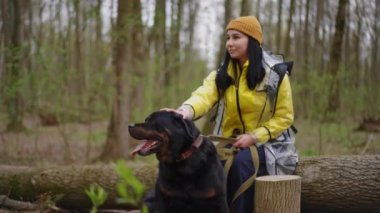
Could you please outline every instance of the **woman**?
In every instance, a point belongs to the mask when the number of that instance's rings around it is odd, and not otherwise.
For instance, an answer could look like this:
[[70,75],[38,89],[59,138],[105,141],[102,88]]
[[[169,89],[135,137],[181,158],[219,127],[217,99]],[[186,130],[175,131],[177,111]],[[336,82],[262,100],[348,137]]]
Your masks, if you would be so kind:
[[[218,113],[214,130],[214,134],[226,137],[236,137],[236,141],[232,146],[242,149],[235,156],[227,178],[227,199],[234,212],[253,212],[253,192],[253,185],[232,203],[232,197],[242,183],[252,176],[255,171],[249,147],[256,146],[260,161],[258,176],[269,174],[289,174],[294,171],[297,160],[297,155],[294,145],[293,132],[288,128],[292,125],[294,116],[290,83],[288,76],[284,75],[282,79],[270,68],[282,61],[264,52],[261,47],[262,41],[262,34],[261,25],[255,17],[251,16],[237,18],[229,22],[226,28],[227,39],[226,44],[226,51],[224,62],[218,71],[211,72],[205,79],[202,86],[195,90],[190,97],[176,111],[188,119],[196,119],[207,113],[216,103]],[[271,98],[269,91],[274,88],[275,99]],[[281,82],[277,86],[275,82]]]

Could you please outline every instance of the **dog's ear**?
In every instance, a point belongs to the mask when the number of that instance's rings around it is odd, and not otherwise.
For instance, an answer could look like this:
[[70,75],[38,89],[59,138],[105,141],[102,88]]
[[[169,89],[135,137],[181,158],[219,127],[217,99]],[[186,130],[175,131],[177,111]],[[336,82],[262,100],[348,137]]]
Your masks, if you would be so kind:
[[196,126],[195,126],[194,122],[187,119],[183,119],[182,116],[179,118],[178,118],[183,126],[186,133],[186,135],[189,139],[189,140],[193,141],[199,136],[200,132]]

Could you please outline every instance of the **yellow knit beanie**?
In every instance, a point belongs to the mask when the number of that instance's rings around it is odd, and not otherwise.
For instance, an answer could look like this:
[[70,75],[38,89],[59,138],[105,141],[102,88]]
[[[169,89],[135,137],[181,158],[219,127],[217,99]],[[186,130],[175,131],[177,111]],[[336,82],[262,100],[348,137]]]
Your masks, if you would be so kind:
[[262,36],[262,29],[260,24],[256,17],[252,16],[244,16],[231,20],[229,23],[226,28],[226,31],[231,30],[229,29],[237,30],[255,39],[261,44],[263,39]]

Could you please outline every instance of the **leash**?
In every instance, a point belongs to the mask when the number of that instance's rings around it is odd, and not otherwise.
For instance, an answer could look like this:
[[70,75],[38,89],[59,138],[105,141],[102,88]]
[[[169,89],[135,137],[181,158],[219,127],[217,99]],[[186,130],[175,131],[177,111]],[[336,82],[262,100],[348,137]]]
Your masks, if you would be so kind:
[[[201,137],[207,138],[212,141],[215,141],[219,143],[217,144],[216,145],[217,151],[219,156],[221,160],[225,160],[226,161],[224,167],[224,173],[227,178],[230,168],[231,168],[234,157],[234,155],[240,151],[240,149],[232,146],[231,148],[225,148],[226,145],[235,143],[236,142],[236,138],[229,138],[218,136],[213,135],[209,135],[207,136],[203,136]],[[256,146],[251,146],[249,147],[251,155],[251,156],[255,170],[254,174],[243,183],[238,189],[235,193],[231,202],[231,204],[242,194],[251,186],[252,186],[256,178],[259,168],[259,157],[258,152]],[[232,204],[231,206],[231,211],[232,209]]]

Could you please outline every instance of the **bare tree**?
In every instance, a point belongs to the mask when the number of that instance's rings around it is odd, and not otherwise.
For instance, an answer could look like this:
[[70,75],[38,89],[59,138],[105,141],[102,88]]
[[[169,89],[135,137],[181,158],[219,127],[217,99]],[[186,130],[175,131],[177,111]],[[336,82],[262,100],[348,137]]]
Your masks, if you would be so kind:
[[325,1],[315,1],[317,5],[316,4],[317,9],[316,14],[314,29],[314,49],[317,54],[316,55],[318,56],[313,62],[314,67],[318,69],[316,70],[322,70],[321,61],[320,63],[322,56],[322,47],[323,43],[322,40],[322,36],[320,36],[320,31],[324,29],[321,29],[321,23],[323,18],[325,7]]
[[75,69],[74,67],[75,78],[73,79],[75,83],[74,84],[75,91],[78,97],[78,102],[79,106],[82,106],[81,99],[81,97],[84,93],[84,87],[86,83],[86,82],[83,76],[84,72],[82,69],[82,51],[81,44],[82,46],[81,39],[81,23],[82,25],[81,18],[81,2],[78,0],[74,0],[73,3],[75,14],[74,23],[75,27],[74,36],[74,46],[75,50],[74,65]]
[[182,52],[180,42],[181,29],[183,22],[183,17],[185,1],[183,0],[171,0],[172,10],[170,32],[169,52],[167,59],[167,66],[168,72],[167,85],[172,85],[173,87],[168,93],[173,102],[177,103],[179,98],[177,94],[178,94],[178,88],[173,85],[178,86],[180,81],[181,54]]
[[283,1],[281,0],[279,0],[278,3],[277,25],[276,40],[276,48],[277,52],[280,52],[281,50],[281,40],[282,24],[282,7]]
[[[141,15],[141,1],[139,0],[137,1],[131,1],[131,11],[129,17],[130,21],[131,29],[129,33],[131,40],[128,46],[128,51],[132,53],[133,51],[133,55],[131,55],[131,59],[128,63],[129,70],[130,76],[133,76],[134,81],[130,81],[132,93],[131,97],[130,106],[129,106],[133,113],[136,109],[141,109],[144,104],[144,98],[145,88],[140,85],[142,81],[146,78],[145,73],[146,66],[144,66],[146,58],[145,57],[148,48],[144,44],[145,36],[143,32],[143,25]],[[132,113],[129,118],[134,118]]]
[[353,54],[354,61],[353,62],[358,78],[355,79],[355,85],[357,86],[359,82],[363,80],[365,73],[362,73],[365,71],[361,69],[360,54],[361,56],[361,43],[362,37],[363,31],[362,33],[363,21],[363,8],[362,1],[360,1],[356,0],[355,6],[356,22],[356,30],[354,33],[354,37],[353,46],[354,48],[351,54]]
[[241,3],[241,9],[240,16],[247,16],[251,15],[252,11],[252,2],[254,1],[250,0],[242,0]]
[[[225,45],[226,35],[224,29],[219,39],[220,43],[216,62],[217,62],[215,66],[218,68],[221,64],[225,53]],[[222,28],[225,29],[224,28],[232,18],[232,8],[233,0],[224,0],[224,8],[225,10],[224,15],[224,19]]]
[[339,109],[340,105],[339,86],[339,82],[338,73],[340,64],[343,40],[343,36],[346,24],[346,8],[349,0],[339,0],[338,10],[337,12],[335,26],[335,32],[333,38],[332,45],[330,51],[330,60],[328,66],[328,72],[332,77],[332,81],[330,87],[330,91],[328,101],[328,106],[326,116],[329,116],[329,113],[334,113]]
[[130,13],[131,1],[118,0],[118,12],[115,31],[114,54],[114,71],[116,79],[114,100],[113,104],[111,117],[108,128],[106,143],[100,158],[102,160],[113,160],[125,156],[127,150],[126,149],[128,141],[127,125],[129,120],[128,119],[130,115],[130,110],[128,107],[128,87],[129,83],[127,79],[128,62],[130,61],[130,52],[128,52],[128,46],[130,25],[128,27],[128,11]]
[[4,46],[5,50],[4,61],[4,68],[3,81],[1,89],[5,95],[4,98],[4,102],[6,106],[8,118],[9,122],[7,126],[7,130],[12,131],[20,131],[24,129],[23,121],[24,105],[20,85],[20,80],[22,77],[22,63],[21,58],[24,57],[23,51],[25,51],[23,44],[24,40],[23,35],[23,27],[24,15],[23,5],[27,1],[17,0],[3,0],[1,2],[4,38]]
[[304,53],[303,55],[304,59],[304,66],[306,69],[307,71],[309,68],[309,50],[310,42],[309,35],[310,37],[309,30],[309,18],[310,4],[310,0],[306,0],[305,10],[306,8],[305,15],[304,32],[303,40],[304,44],[303,43]]
[[379,61],[379,53],[378,55],[380,42],[379,40],[380,34],[380,22],[377,20],[380,20],[380,0],[376,0],[375,10],[372,28],[373,29],[373,33],[372,37],[373,43],[371,50],[372,50],[371,59],[371,72],[372,74],[370,75],[374,82],[378,82],[380,81],[380,77],[379,66],[380,66]]
[[291,36],[291,31],[293,24],[293,18],[295,11],[295,0],[291,0],[290,3],[290,8],[288,16],[287,25],[287,31],[285,36],[286,36],[284,45],[284,49],[283,50],[286,55],[289,55],[291,52],[291,41],[292,43]]
[[165,68],[166,64],[166,55],[167,51],[166,38],[166,0],[157,0],[155,6],[154,26],[151,31],[151,39],[154,45],[154,59],[156,70],[156,78],[157,80],[155,86],[155,91],[158,93],[155,97],[155,105],[161,105],[164,100],[162,100],[163,94],[163,90],[165,81],[168,73]]
[[256,16],[258,20],[260,20],[261,10],[261,2],[262,4],[261,0],[257,0],[256,7]]

